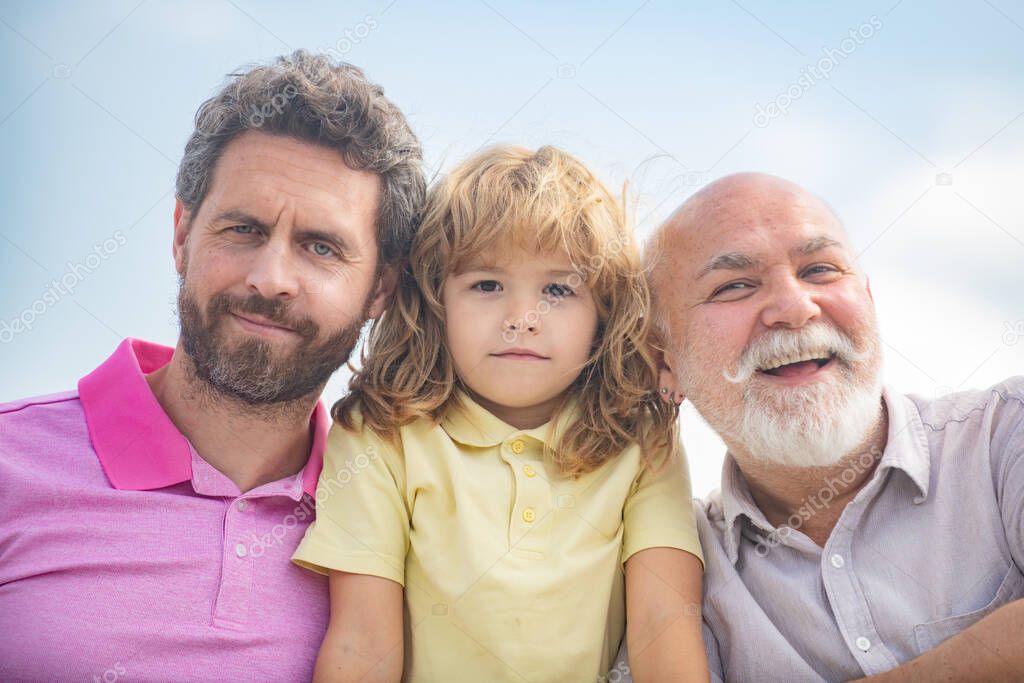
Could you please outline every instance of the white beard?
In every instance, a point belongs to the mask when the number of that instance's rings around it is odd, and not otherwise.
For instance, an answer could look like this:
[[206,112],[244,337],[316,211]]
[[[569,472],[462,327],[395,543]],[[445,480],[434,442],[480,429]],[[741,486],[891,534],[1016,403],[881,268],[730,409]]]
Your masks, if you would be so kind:
[[819,382],[806,387],[767,387],[748,384],[744,387],[744,411],[735,439],[751,448],[751,455],[779,464],[803,467],[823,467],[832,466],[849,454],[867,438],[882,411],[880,375],[876,372],[875,381],[867,386],[854,384],[849,376],[838,382]]
[[[746,349],[734,373],[722,372],[726,380],[742,388],[743,408],[739,414],[711,401],[702,401],[697,386],[687,392],[709,424],[727,440],[741,445],[750,456],[777,464],[801,467],[825,467],[833,465],[851,453],[869,437],[882,412],[879,339],[873,334],[866,342],[867,349],[858,350],[847,335],[830,324],[819,323],[797,330],[775,330],[763,336]],[[809,349],[829,349],[834,353],[832,373],[834,377],[802,386],[774,386],[759,377],[757,369],[772,360]]]

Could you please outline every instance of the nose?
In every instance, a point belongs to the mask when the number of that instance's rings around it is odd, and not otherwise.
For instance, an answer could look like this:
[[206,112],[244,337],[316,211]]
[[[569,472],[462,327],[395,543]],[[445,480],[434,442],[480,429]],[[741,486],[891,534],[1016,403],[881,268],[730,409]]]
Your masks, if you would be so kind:
[[503,322],[502,331],[505,337],[515,337],[526,334],[535,335],[542,331],[541,316],[535,301],[532,305],[527,305],[523,302],[516,302]]
[[820,316],[821,310],[814,298],[810,286],[791,274],[786,274],[773,281],[770,287],[769,298],[761,313],[762,323],[767,327],[782,327],[797,329]]
[[250,292],[259,294],[267,299],[292,299],[299,293],[300,281],[297,270],[297,265],[286,246],[268,242],[260,247],[247,274],[245,283]]

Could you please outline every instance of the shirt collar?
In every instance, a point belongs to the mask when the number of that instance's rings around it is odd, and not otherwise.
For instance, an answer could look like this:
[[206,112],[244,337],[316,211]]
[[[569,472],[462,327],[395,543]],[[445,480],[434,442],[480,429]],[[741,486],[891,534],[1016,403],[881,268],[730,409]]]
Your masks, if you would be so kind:
[[[919,493],[913,500],[915,504],[923,502],[928,496],[930,476],[930,456],[923,424],[916,406],[905,396],[885,387],[883,395],[888,417],[888,428],[886,445],[878,466],[872,477],[872,481],[884,475],[887,470],[899,470],[907,475]],[[774,529],[756,505],[743,474],[732,455],[727,452],[723,466],[720,497],[724,526],[723,541],[727,555],[732,563],[737,562],[739,541],[742,533],[741,517],[745,517],[765,534],[770,534]]]
[[[144,376],[161,368],[171,361],[173,348],[129,338],[124,340],[107,360],[78,383],[79,394],[93,447],[108,479],[115,488],[122,490],[151,490],[189,481],[192,477],[192,446],[166,414],[151,390]],[[323,465],[323,456],[330,420],[322,402],[318,402],[312,416],[313,442],[309,458],[301,473],[302,491],[315,496],[316,483]]]
[[440,421],[440,425],[452,439],[464,445],[481,448],[492,447],[501,443],[513,434],[529,436],[542,443],[554,445],[572,422],[577,411],[576,402],[572,400],[556,422],[548,422],[535,428],[522,430],[506,423],[478,404],[464,392],[457,390],[454,403]]

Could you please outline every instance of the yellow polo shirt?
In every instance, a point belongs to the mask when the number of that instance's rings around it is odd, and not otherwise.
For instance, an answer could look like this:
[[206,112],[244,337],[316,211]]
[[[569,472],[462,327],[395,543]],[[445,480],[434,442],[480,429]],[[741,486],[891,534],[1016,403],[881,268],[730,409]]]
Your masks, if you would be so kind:
[[702,558],[691,505],[691,492],[685,462],[672,463],[656,471],[641,468],[639,448],[631,446],[596,470],[575,480],[565,477],[543,459],[543,446],[566,422],[524,430],[506,424],[463,394],[461,408],[451,411],[438,425],[424,418],[402,428],[397,449],[367,429],[355,434],[335,425],[330,432],[317,494],[317,515],[292,559],[299,564],[319,572],[334,570],[385,577],[404,585],[407,607],[405,681],[595,681],[611,667],[624,631],[625,615],[623,562],[634,553],[650,547],[676,547]]

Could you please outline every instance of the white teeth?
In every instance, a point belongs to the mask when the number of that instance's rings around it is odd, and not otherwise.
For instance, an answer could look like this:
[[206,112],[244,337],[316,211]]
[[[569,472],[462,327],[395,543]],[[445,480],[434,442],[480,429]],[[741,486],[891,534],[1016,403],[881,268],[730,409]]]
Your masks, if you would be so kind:
[[800,362],[829,358],[835,353],[830,350],[819,350],[811,352],[805,352],[801,354],[793,354],[786,356],[773,359],[764,364],[761,369],[764,370],[772,370],[782,366]]

